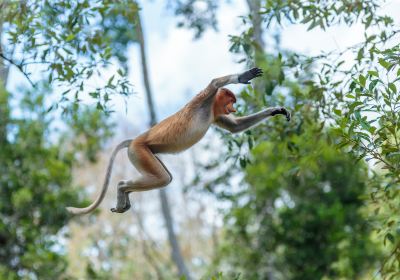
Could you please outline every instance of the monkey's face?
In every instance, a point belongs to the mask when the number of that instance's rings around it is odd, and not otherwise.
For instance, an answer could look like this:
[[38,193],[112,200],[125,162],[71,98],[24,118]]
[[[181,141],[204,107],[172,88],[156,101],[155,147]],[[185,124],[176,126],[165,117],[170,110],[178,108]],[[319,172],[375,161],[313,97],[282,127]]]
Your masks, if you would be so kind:
[[225,114],[228,114],[236,112],[236,111],[233,106],[233,104],[236,102],[232,99],[230,100],[229,100],[227,104],[224,106]]
[[237,111],[235,109],[233,106],[236,102],[236,97],[230,90],[223,88],[221,89],[220,89],[216,97],[215,103],[214,106],[214,114],[218,115],[221,114],[229,114]]

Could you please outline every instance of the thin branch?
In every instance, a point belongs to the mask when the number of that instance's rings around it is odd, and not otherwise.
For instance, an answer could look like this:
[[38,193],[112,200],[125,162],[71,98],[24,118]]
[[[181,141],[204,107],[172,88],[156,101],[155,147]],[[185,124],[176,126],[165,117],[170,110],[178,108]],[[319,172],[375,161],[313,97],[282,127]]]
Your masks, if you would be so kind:
[[23,64],[19,64],[13,60],[4,56],[3,52],[0,52],[0,56],[3,60],[7,61],[11,64],[18,68],[20,71],[26,78],[32,86],[32,87],[36,88],[36,86],[30,78],[28,74],[28,73],[25,72],[23,68]]
[[51,64],[54,62],[46,61],[28,61],[30,62],[26,62],[19,64],[22,66],[26,66],[36,64]]

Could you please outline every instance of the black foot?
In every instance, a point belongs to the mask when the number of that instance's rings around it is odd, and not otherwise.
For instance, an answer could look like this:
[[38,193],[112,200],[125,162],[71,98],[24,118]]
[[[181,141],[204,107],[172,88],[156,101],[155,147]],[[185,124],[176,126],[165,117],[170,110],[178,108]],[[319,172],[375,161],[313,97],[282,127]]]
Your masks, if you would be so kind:
[[119,213],[123,213],[130,209],[130,205],[128,205],[123,208],[113,208],[109,209],[112,211],[110,212]]

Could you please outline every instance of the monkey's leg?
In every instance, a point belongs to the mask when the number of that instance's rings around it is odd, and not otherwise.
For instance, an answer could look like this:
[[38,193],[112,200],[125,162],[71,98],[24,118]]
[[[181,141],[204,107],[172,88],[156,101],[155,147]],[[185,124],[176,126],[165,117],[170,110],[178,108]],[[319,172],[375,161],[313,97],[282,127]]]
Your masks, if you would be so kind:
[[130,207],[129,194],[130,192],[145,191],[162,187],[167,185],[172,181],[172,177],[161,161],[154,155],[148,147],[141,144],[134,143],[129,147],[128,156],[133,165],[134,165],[141,174],[141,177],[135,180],[123,181],[122,180],[118,186],[117,201],[117,206],[110,211],[121,213],[127,211]]

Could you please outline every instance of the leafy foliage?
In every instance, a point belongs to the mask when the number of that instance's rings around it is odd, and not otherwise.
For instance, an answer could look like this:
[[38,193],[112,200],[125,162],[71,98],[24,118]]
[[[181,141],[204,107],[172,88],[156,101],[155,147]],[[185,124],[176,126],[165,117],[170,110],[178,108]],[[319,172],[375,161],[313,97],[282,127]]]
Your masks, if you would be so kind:
[[[220,199],[231,204],[225,213],[224,244],[217,259],[216,266],[228,271],[228,275],[242,275],[244,279],[264,279],[271,277],[278,279],[350,279],[359,277],[371,268],[371,264],[376,264],[379,255],[370,239],[371,227],[365,221],[363,202],[362,198],[367,187],[372,187],[368,180],[368,171],[364,164],[355,165],[352,157],[341,151],[337,151],[334,145],[340,141],[331,131],[318,121],[319,115],[318,104],[313,97],[322,92],[313,84],[302,85],[281,74],[283,70],[282,56],[267,55],[256,63],[265,69],[264,79],[272,84],[272,89],[261,93],[248,88],[241,92],[242,101],[237,108],[243,115],[267,106],[290,106],[294,117],[289,124],[282,118],[276,117],[241,135],[225,136],[226,142],[229,152],[223,172],[218,172],[217,178],[212,178],[206,188]],[[245,180],[235,187],[226,187],[236,181],[241,169],[245,172]],[[219,166],[220,158],[216,158],[216,162],[207,166],[207,173]],[[300,81],[310,79],[307,72],[297,77]]]
[[[84,93],[88,93],[97,103],[97,108],[106,111],[110,110],[106,107],[111,95],[116,94],[128,95],[131,91],[130,86],[125,77],[125,73],[120,70],[104,83],[93,86],[92,80],[101,75],[101,70],[105,69],[110,65],[113,54],[109,38],[103,34],[102,27],[99,23],[122,4],[107,0],[93,2],[88,0],[76,1],[33,1],[4,1],[0,4],[2,12],[1,19],[4,39],[8,42],[7,47],[0,51],[0,56],[8,62],[17,67],[34,86],[34,79],[41,78],[31,74],[33,72],[42,71],[49,83],[55,83],[58,87],[67,87],[61,94],[59,101],[53,104],[52,108],[62,105],[66,106],[72,103],[78,105]],[[134,15],[137,11],[137,7],[135,6],[128,11]]]
[[[100,112],[80,106],[81,114],[72,119],[68,124],[72,125],[74,129],[63,128],[69,132],[60,133],[54,123],[59,121],[57,111],[48,112],[45,105],[50,94],[45,86],[39,90],[25,91],[20,99],[4,90],[0,91],[0,116],[1,120],[0,151],[1,155],[0,166],[2,177],[0,181],[0,241],[1,245],[0,254],[1,263],[0,272],[0,279],[55,279],[66,278],[65,272],[67,265],[64,249],[60,241],[65,235],[64,228],[70,218],[65,210],[66,206],[72,203],[80,204],[84,203],[72,186],[72,171],[78,157],[81,161],[87,158],[93,161],[101,144],[110,137],[110,124]],[[81,144],[70,146],[70,139],[73,139]]]
[[[332,124],[334,121],[335,133],[340,136],[336,143],[339,149],[348,146],[347,150],[356,160],[365,159],[371,164],[370,173],[374,175],[368,180],[368,191],[375,210],[370,216],[379,215],[374,217],[374,227],[382,238],[383,244],[391,249],[388,257],[382,259],[383,266],[378,271],[385,277],[399,277],[396,265],[399,255],[397,236],[398,220],[393,218],[398,212],[398,200],[397,191],[399,163],[397,139],[398,135],[398,45],[394,40],[399,31],[392,18],[378,13],[382,1],[360,1],[354,2],[340,1],[280,1],[266,1],[264,5],[263,19],[266,23],[281,26],[288,23],[300,23],[308,26],[308,30],[316,28],[325,28],[342,23],[350,26],[360,22],[365,30],[364,41],[341,51],[334,51],[313,57],[294,53],[282,52],[283,77],[294,79],[299,86],[310,89],[310,105],[313,106],[316,119],[322,119],[321,128],[327,123]],[[232,36],[232,51],[244,53],[246,61],[252,60],[259,61],[253,34],[254,28],[250,19],[244,17],[244,24],[251,25],[238,36]],[[308,72],[309,76],[304,76],[304,71]]]
[[103,32],[109,40],[109,44],[112,55],[118,59],[125,71],[128,71],[127,62],[127,49],[130,43],[138,42],[138,37],[136,25],[139,24],[138,12],[139,8],[137,2],[133,1],[119,1],[113,5],[108,11],[107,16],[102,18],[100,25]]
[[210,28],[217,30],[217,24],[216,13],[218,6],[218,1],[212,0],[199,1],[193,0],[180,0],[176,1],[169,1],[168,7],[174,11],[174,15],[178,17],[178,27],[182,27],[192,29],[195,31],[195,38],[199,39],[206,30]]
[[268,25],[274,21],[280,24],[284,23],[286,21],[292,23],[300,23],[308,25],[308,30],[318,27],[323,29],[337,24],[344,23],[350,26],[360,21],[367,27],[387,21],[387,17],[376,15],[377,11],[383,1],[376,0],[372,1],[337,1],[333,0],[323,1],[297,1],[293,0],[285,1],[280,1],[266,0],[264,3],[263,17],[267,24]]
[[75,112],[66,116],[64,120],[70,129],[63,133],[66,140],[66,142],[68,138],[70,149],[76,152],[83,152],[85,155],[81,158],[86,158],[92,162],[96,160],[97,153],[106,142],[113,135],[111,128],[113,125],[105,114],[96,108],[92,108],[88,106],[81,106],[77,107]]
[[399,256],[399,242],[400,222],[396,217],[400,209],[398,205],[400,174],[399,140],[400,132],[400,96],[398,91],[400,76],[400,71],[397,63],[399,51],[399,45],[383,51],[374,50],[378,63],[375,67],[354,78],[350,86],[342,107],[335,110],[337,126],[336,132],[342,139],[338,146],[349,147],[349,151],[359,160],[364,159],[373,165],[383,169],[384,180],[382,185],[370,190],[375,212],[378,216],[377,232],[381,235],[385,246],[389,242],[392,246],[389,259],[385,260],[383,270],[389,276],[396,277],[400,275],[394,265]]
[[66,152],[61,152],[59,144],[52,143],[49,138],[49,125],[52,119],[43,108],[43,94],[36,94],[26,95],[19,105],[19,109],[23,110],[23,116],[13,118],[8,100],[11,96],[2,89],[1,94],[0,110],[2,122],[2,129],[0,149],[0,167],[2,175],[0,181],[0,241],[1,245],[0,254],[1,263],[0,274],[1,279],[18,279],[25,278],[56,279],[63,275],[67,265],[62,248],[59,244],[60,231],[69,219],[64,208],[68,204],[79,199],[76,193],[70,188],[73,159],[74,154]]
[[378,258],[369,239],[370,229],[364,221],[360,211],[363,204],[361,197],[366,187],[366,169],[353,163],[352,158],[338,151],[330,144],[334,140],[327,134],[318,132],[319,128],[314,126],[305,124],[299,133],[292,132],[278,143],[261,143],[253,149],[251,163],[246,168],[246,180],[248,188],[231,199],[232,206],[225,218],[226,238],[220,261],[231,265],[230,271],[243,273],[244,279],[265,279],[272,275],[277,279],[339,279],[355,279],[368,268]]
[[[324,149],[332,150],[334,145],[339,149],[337,156],[345,158],[344,166],[350,165],[351,159],[343,153],[343,149],[353,157],[353,161],[364,159],[368,161],[368,173],[363,167],[351,168],[355,174],[363,174],[362,187],[370,196],[364,196],[370,204],[367,211],[375,229],[390,252],[382,261],[383,265],[378,271],[377,275],[394,279],[399,276],[397,265],[400,253],[398,249],[398,221],[395,217],[398,212],[398,197],[397,193],[399,163],[397,139],[398,135],[398,45],[395,40],[399,30],[393,19],[379,11],[384,1],[254,1],[261,5],[261,10],[242,17],[243,26],[242,33],[231,35],[231,51],[243,55],[242,61],[252,65],[260,65],[266,72],[263,82],[255,86],[255,90],[247,89],[241,93],[245,103],[240,106],[239,111],[245,114],[265,106],[284,105],[292,107],[294,118],[289,129],[271,124],[239,136],[226,136],[230,161],[225,162],[228,166],[206,185],[207,189],[215,194],[218,198],[231,201],[238,206],[226,215],[236,218],[237,222],[227,236],[232,237],[231,245],[246,244],[248,248],[242,250],[257,263],[258,250],[263,242],[255,239],[253,228],[248,224],[255,224],[255,228],[263,226],[271,231],[260,233],[260,239],[271,236],[276,237],[276,231],[286,232],[279,237],[287,239],[274,252],[274,247],[265,247],[263,253],[269,251],[269,262],[263,263],[265,274],[281,261],[294,266],[296,260],[285,255],[290,253],[301,261],[304,253],[313,258],[315,254],[301,247],[307,239],[300,236],[307,234],[308,225],[299,225],[295,218],[310,217],[308,211],[314,212],[314,227],[324,225],[323,216],[342,219],[344,215],[334,210],[336,206],[331,204],[329,196],[321,194],[321,204],[308,202],[312,199],[306,192],[299,194],[285,188],[269,189],[268,198],[275,199],[287,195],[295,205],[293,209],[275,209],[273,203],[266,210],[266,225],[260,222],[261,217],[255,218],[257,200],[252,191],[241,188],[227,191],[225,185],[240,167],[248,173],[255,170],[248,178],[250,186],[266,184],[278,173],[286,179],[295,166],[284,166],[279,162],[274,162],[278,169],[257,170],[252,159],[245,156],[250,149],[257,160],[256,148],[265,140],[273,142],[275,148],[265,147],[275,158],[277,153],[286,153],[279,141],[285,141],[288,150],[297,153],[303,150],[318,154],[322,151],[309,150],[306,142],[295,146],[295,141],[286,142],[293,132],[298,133],[305,127],[312,127],[318,142],[307,133],[314,143],[319,145],[319,133],[323,135],[327,145]],[[361,24],[364,29],[364,41],[340,51],[323,52],[314,57],[279,49],[279,53],[266,54],[260,47],[258,30],[265,28],[281,30],[286,24],[304,24],[309,30],[319,28],[324,30],[332,26]],[[318,279],[324,276],[352,278],[363,271],[359,255],[351,255],[344,253],[347,264],[354,262],[355,266],[337,265],[335,257],[326,262],[322,257],[313,261],[326,264],[304,274],[289,273],[282,278]],[[342,245],[337,236],[344,236],[342,227],[336,228],[333,224],[322,240]],[[329,172],[325,165],[331,167],[331,157],[326,157],[327,163],[317,160],[320,173]],[[242,266],[243,273],[255,273],[259,277],[257,270],[250,262]],[[343,252],[332,252],[327,245],[322,255],[336,256],[338,260],[343,257]],[[263,26],[254,26],[253,13],[260,13]],[[314,164],[308,155],[304,154],[305,165],[313,171]],[[366,235],[358,237],[361,252],[368,239]],[[364,194],[361,190],[353,201],[356,208],[362,205],[357,196]],[[273,223],[280,220],[283,214],[287,223],[284,227]],[[244,202],[249,200],[254,203],[246,209],[240,202],[240,196]],[[336,186],[337,201],[341,201],[340,187]],[[217,166],[214,162],[206,166],[208,172]],[[286,184],[282,178],[276,185]],[[233,260],[233,267],[241,265]],[[270,42],[267,49],[274,49]],[[260,183],[256,178],[265,178]],[[303,162],[295,162],[301,167]],[[291,236],[291,230],[297,232]],[[277,240],[272,240],[270,246]]]

